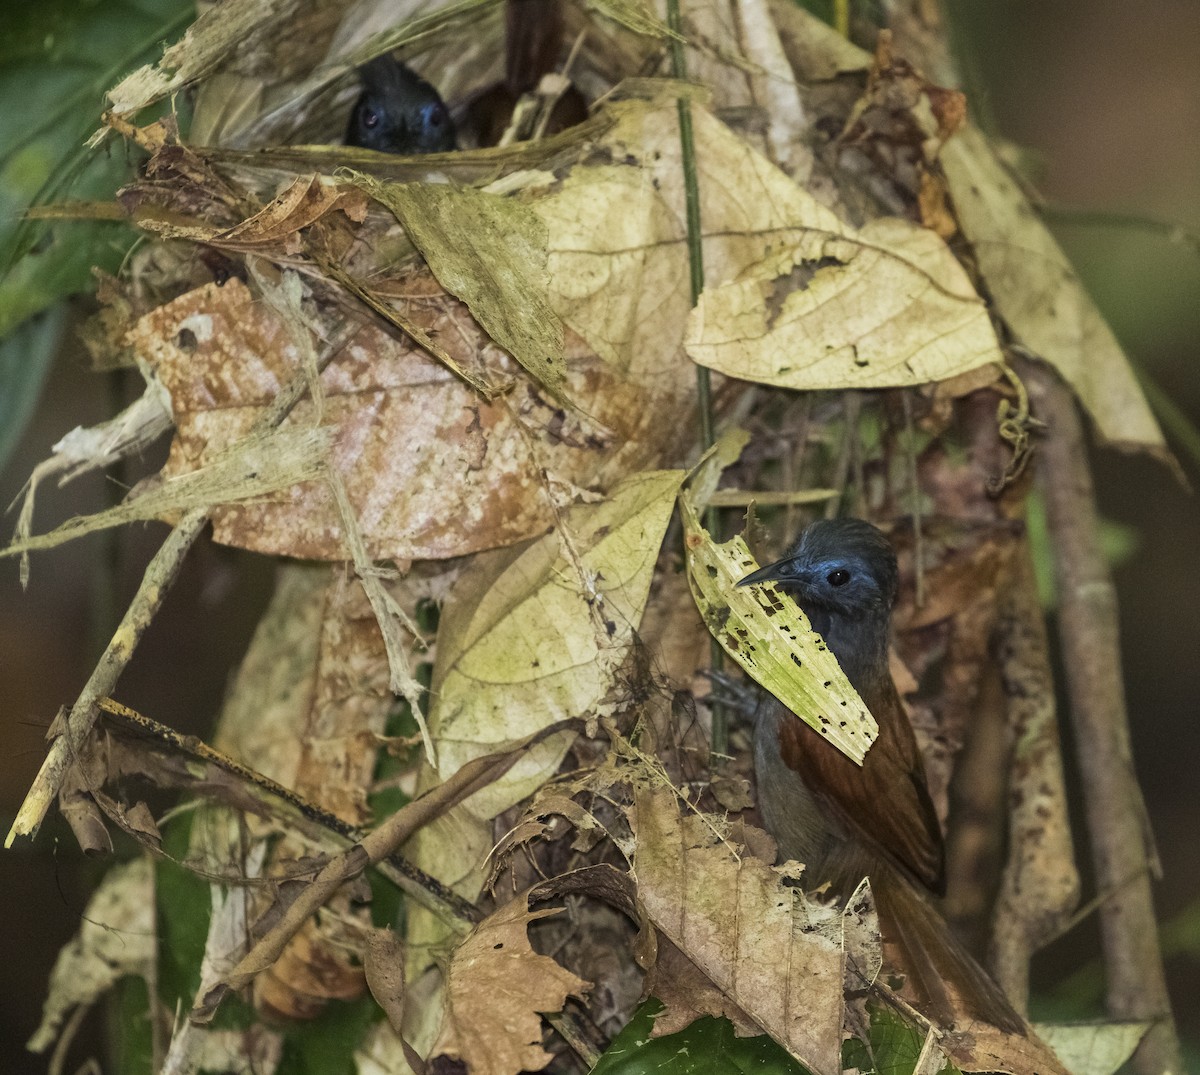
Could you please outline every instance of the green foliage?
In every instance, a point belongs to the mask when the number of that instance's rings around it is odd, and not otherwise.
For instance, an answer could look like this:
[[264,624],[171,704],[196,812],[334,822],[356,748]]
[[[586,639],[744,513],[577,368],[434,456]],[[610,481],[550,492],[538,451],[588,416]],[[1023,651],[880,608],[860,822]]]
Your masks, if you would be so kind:
[[[864,1075],[912,1075],[924,1044],[924,1036],[889,1009],[872,1009],[869,1045],[857,1039],[851,1039],[843,1044],[843,1068],[857,1068]],[[948,1062],[940,1070],[940,1075],[956,1075],[958,1069]]]
[[54,354],[58,346],[66,320],[65,308],[59,307],[27,319],[0,343],[0,467],[7,460],[31,416],[38,400]]
[[147,982],[139,977],[125,977],[118,981],[115,992],[115,1002],[109,1009],[107,1037],[111,1047],[115,1070],[125,1075],[151,1075],[153,1068],[153,1044],[150,1020],[150,1006]]
[[735,1075],[742,1072],[758,1075],[804,1075],[808,1071],[770,1038],[765,1036],[741,1038],[735,1036],[733,1026],[727,1020],[708,1017],[698,1020],[677,1033],[653,1039],[649,1035],[655,1018],[662,1010],[662,1004],[653,998],[642,1005],[631,1021],[612,1042],[590,1075]]
[[290,1023],[285,1032],[282,1057],[275,1075],[352,1075],[356,1069],[353,1052],[360,1046],[369,1027],[382,1016],[373,998],[368,994],[353,1002],[332,1002],[316,1020]]
[[[768,1036],[736,1038],[732,1024],[723,1019],[703,1018],[674,1034],[651,1040],[650,1035],[655,1017],[662,1011],[662,1004],[653,998],[645,1003],[604,1053],[590,1075],[732,1075],[742,1072],[758,1075],[805,1075],[808,1071]],[[924,1042],[923,1035],[888,1009],[872,1010],[869,1044],[852,1038],[843,1044],[842,1064],[845,1069],[857,1068],[863,1075],[912,1075]],[[947,1062],[940,1075],[957,1075],[957,1069]]]
[[211,916],[211,896],[209,883],[180,864],[188,850],[193,817],[184,815],[165,830],[164,849],[168,858],[158,860],[155,880],[159,941],[158,987],[160,1001],[172,1011],[178,1003],[190,1008],[200,981],[200,970]]
[[0,430],[0,464],[16,439],[40,391],[57,337],[57,326],[29,326],[23,339],[9,338],[32,317],[90,285],[93,265],[115,272],[135,238],[126,226],[114,222],[30,221],[23,216],[28,207],[57,201],[110,199],[133,167],[123,147],[87,150],[83,143],[98,126],[104,93],[124,75],[142,63],[158,59],[163,38],[177,34],[195,14],[189,0],[107,0],[103,3],[54,0],[7,5],[0,43],[0,98],[10,104],[0,111],[0,341]]

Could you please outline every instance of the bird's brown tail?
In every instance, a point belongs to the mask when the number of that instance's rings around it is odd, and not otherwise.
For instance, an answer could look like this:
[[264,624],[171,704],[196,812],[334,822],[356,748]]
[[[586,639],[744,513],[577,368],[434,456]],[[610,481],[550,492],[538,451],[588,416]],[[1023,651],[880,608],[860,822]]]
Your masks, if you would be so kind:
[[[965,1009],[973,1016],[1010,1033],[1025,1034],[1028,1028],[997,983],[963,947],[931,901],[906,878],[891,869],[872,871],[872,884],[884,939],[897,944],[906,971],[934,1019],[944,1026],[951,1026]],[[952,997],[947,982],[958,997]]]

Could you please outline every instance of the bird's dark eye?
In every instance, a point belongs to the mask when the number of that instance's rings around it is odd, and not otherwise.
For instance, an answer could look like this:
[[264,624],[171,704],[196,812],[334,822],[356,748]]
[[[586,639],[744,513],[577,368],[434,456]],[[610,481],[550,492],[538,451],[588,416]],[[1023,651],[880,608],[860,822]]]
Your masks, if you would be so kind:
[[362,112],[361,117],[361,121],[364,127],[368,129],[373,129],[379,124],[380,118],[379,113],[371,107],[365,107]]
[[426,108],[424,117],[426,125],[436,130],[445,124],[447,117],[446,112],[443,106],[439,105],[433,105]]
[[849,571],[844,569],[837,569],[827,574],[827,580],[833,587],[840,587],[850,581],[851,576]]

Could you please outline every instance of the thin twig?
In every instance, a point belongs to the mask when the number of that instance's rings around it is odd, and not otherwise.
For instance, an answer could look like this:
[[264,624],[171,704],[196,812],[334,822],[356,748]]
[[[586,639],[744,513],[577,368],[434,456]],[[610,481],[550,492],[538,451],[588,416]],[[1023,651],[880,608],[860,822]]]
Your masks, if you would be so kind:
[[913,526],[914,545],[915,607],[922,608],[925,603],[924,572],[924,547],[922,517],[915,436],[911,397],[908,389],[901,389],[901,395],[906,431],[905,453],[911,502],[910,508]]

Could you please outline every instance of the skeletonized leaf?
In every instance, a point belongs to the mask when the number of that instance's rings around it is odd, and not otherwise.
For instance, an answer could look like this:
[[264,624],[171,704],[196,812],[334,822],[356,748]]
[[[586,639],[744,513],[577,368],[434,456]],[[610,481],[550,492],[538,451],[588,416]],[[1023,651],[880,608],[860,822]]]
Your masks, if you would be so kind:
[[697,508],[689,492],[679,497],[684,524],[689,581],[703,619],[727,653],[753,678],[846,755],[860,764],[878,732],[878,725],[825,644],[794,601],[771,585],[739,589],[737,582],[758,566],[741,536],[716,545],[700,523]]

